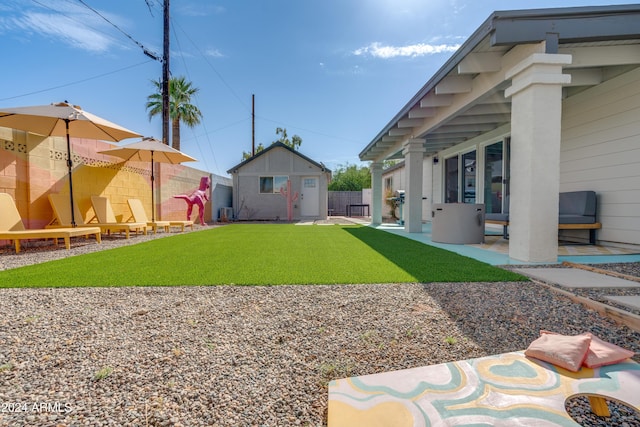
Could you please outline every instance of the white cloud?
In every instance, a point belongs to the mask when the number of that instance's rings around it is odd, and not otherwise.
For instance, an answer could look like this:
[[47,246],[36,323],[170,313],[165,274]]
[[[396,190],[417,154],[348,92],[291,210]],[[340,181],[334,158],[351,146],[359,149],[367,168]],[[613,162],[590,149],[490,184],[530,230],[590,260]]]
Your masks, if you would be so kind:
[[455,52],[460,46],[460,44],[432,44],[422,43],[404,46],[385,46],[378,42],[374,42],[367,46],[354,50],[353,54],[357,56],[371,56],[377,58],[388,59],[398,57],[416,57],[442,53],[448,53]]
[[205,54],[210,57],[217,58],[221,58],[225,56],[217,49],[215,48],[210,48],[205,51]]
[[49,37],[60,40],[65,43],[71,46],[98,53],[107,51],[112,44],[113,40],[111,38],[99,33],[88,27],[61,15],[34,13],[27,13],[19,20],[15,20],[16,26],[23,28],[26,31],[36,32]]
[[213,5],[200,3],[195,3],[191,4],[181,4],[179,7],[178,13],[186,16],[197,17],[204,17],[212,15],[218,15],[226,13],[226,8],[222,6]]
[[[72,47],[96,53],[103,53],[109,50],[116,43],[115,39],[108,35],[107,31],[112,29],[103,19],[80,5],[51,0],[45,5],[37,2],[33,5],[18,7],[3,12],[4,16],[0,23],[0,29],[6,32],[26,34],[37,34]],[[116,19],[112,15],[109,19]]]

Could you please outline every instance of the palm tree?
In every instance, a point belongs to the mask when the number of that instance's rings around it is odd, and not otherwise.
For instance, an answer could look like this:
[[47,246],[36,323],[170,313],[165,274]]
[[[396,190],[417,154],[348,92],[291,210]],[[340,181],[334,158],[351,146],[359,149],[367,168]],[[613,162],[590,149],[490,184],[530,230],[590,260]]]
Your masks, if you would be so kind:
[[[192,83],[186,81],[185,77],[175,77],[170,79],[169,84],[169,115],[172,122],[172,147],[177,150],[180,150],[180,123],[182,122],[188,126],[193,127],[200,123],[202,114],[196,105],[191,104],[191,97],[196,94],[200,89],[192,87]],[[162,81],[153,81],[151,82],[155,85],[157,92],[149,96],[145,107],[148,111],[149,119],[157,115],[162,115]]]

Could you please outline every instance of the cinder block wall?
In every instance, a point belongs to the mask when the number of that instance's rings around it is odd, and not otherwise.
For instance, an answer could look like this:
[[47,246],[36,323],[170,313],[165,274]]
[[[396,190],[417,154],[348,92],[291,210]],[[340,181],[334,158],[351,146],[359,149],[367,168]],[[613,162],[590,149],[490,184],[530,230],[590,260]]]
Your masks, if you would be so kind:
[[[48,200],[48,193],[69,194],[66,139],[59,137],[44,138],[40,136],[6,128],[0,128],[0,191],[10,194],[16,202],[19,211],[27,228],[43,228],[53,219],[53,212]],[[146,162],[126,162],[122,159],[97,153],[118,146],[101,141],[71,138],[73,167],[72,171],[74,200],[88,222],[93,216],[90,199],[91,195],[107,196],[110,200],[115,214],[126,221],[130,216],[127,198],[139,198],[151,219],[151,164]],[[155,177],[156,219],[185,219],[187,206],[183,200],[172,198],[178,194],[187,194],[198,188],[202,176],[213,178],[211,174],[184,165],[156,164]],[[206,206],[205,221],[213,219],[210,201]],[[196,207],[191,218],[196,218],[198,212]]]

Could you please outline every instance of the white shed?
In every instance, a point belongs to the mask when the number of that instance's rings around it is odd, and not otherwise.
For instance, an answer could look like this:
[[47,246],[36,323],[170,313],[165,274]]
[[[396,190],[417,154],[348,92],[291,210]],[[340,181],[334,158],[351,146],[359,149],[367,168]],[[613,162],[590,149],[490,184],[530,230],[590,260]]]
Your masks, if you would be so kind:
[[[233,187],[233,209],[235,218],[241,220],[314,220],[327,218],[328,202],[328,187],[331,177],[331,171],[324,166],[282,143],[276,142],[252,157],[226,171],[232,175]],[[290,194],[286,195],[289,181],[290,185]]]

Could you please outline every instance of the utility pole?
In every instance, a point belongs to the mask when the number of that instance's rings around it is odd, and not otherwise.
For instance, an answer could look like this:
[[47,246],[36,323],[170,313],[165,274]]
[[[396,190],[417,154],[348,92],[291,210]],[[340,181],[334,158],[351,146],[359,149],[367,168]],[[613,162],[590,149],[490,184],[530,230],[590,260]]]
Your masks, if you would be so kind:
[[169,145],[169,125],[170,117],[169,110],[170,106],[169,97],[169,81],[170,77],[169,62],[169,51],[170,31],[169,16],[170,0],[164,0],[164,26],[163,57],[162,80],[162,142]]
[[252,94],[252,157],[255,156],[255,94]]

